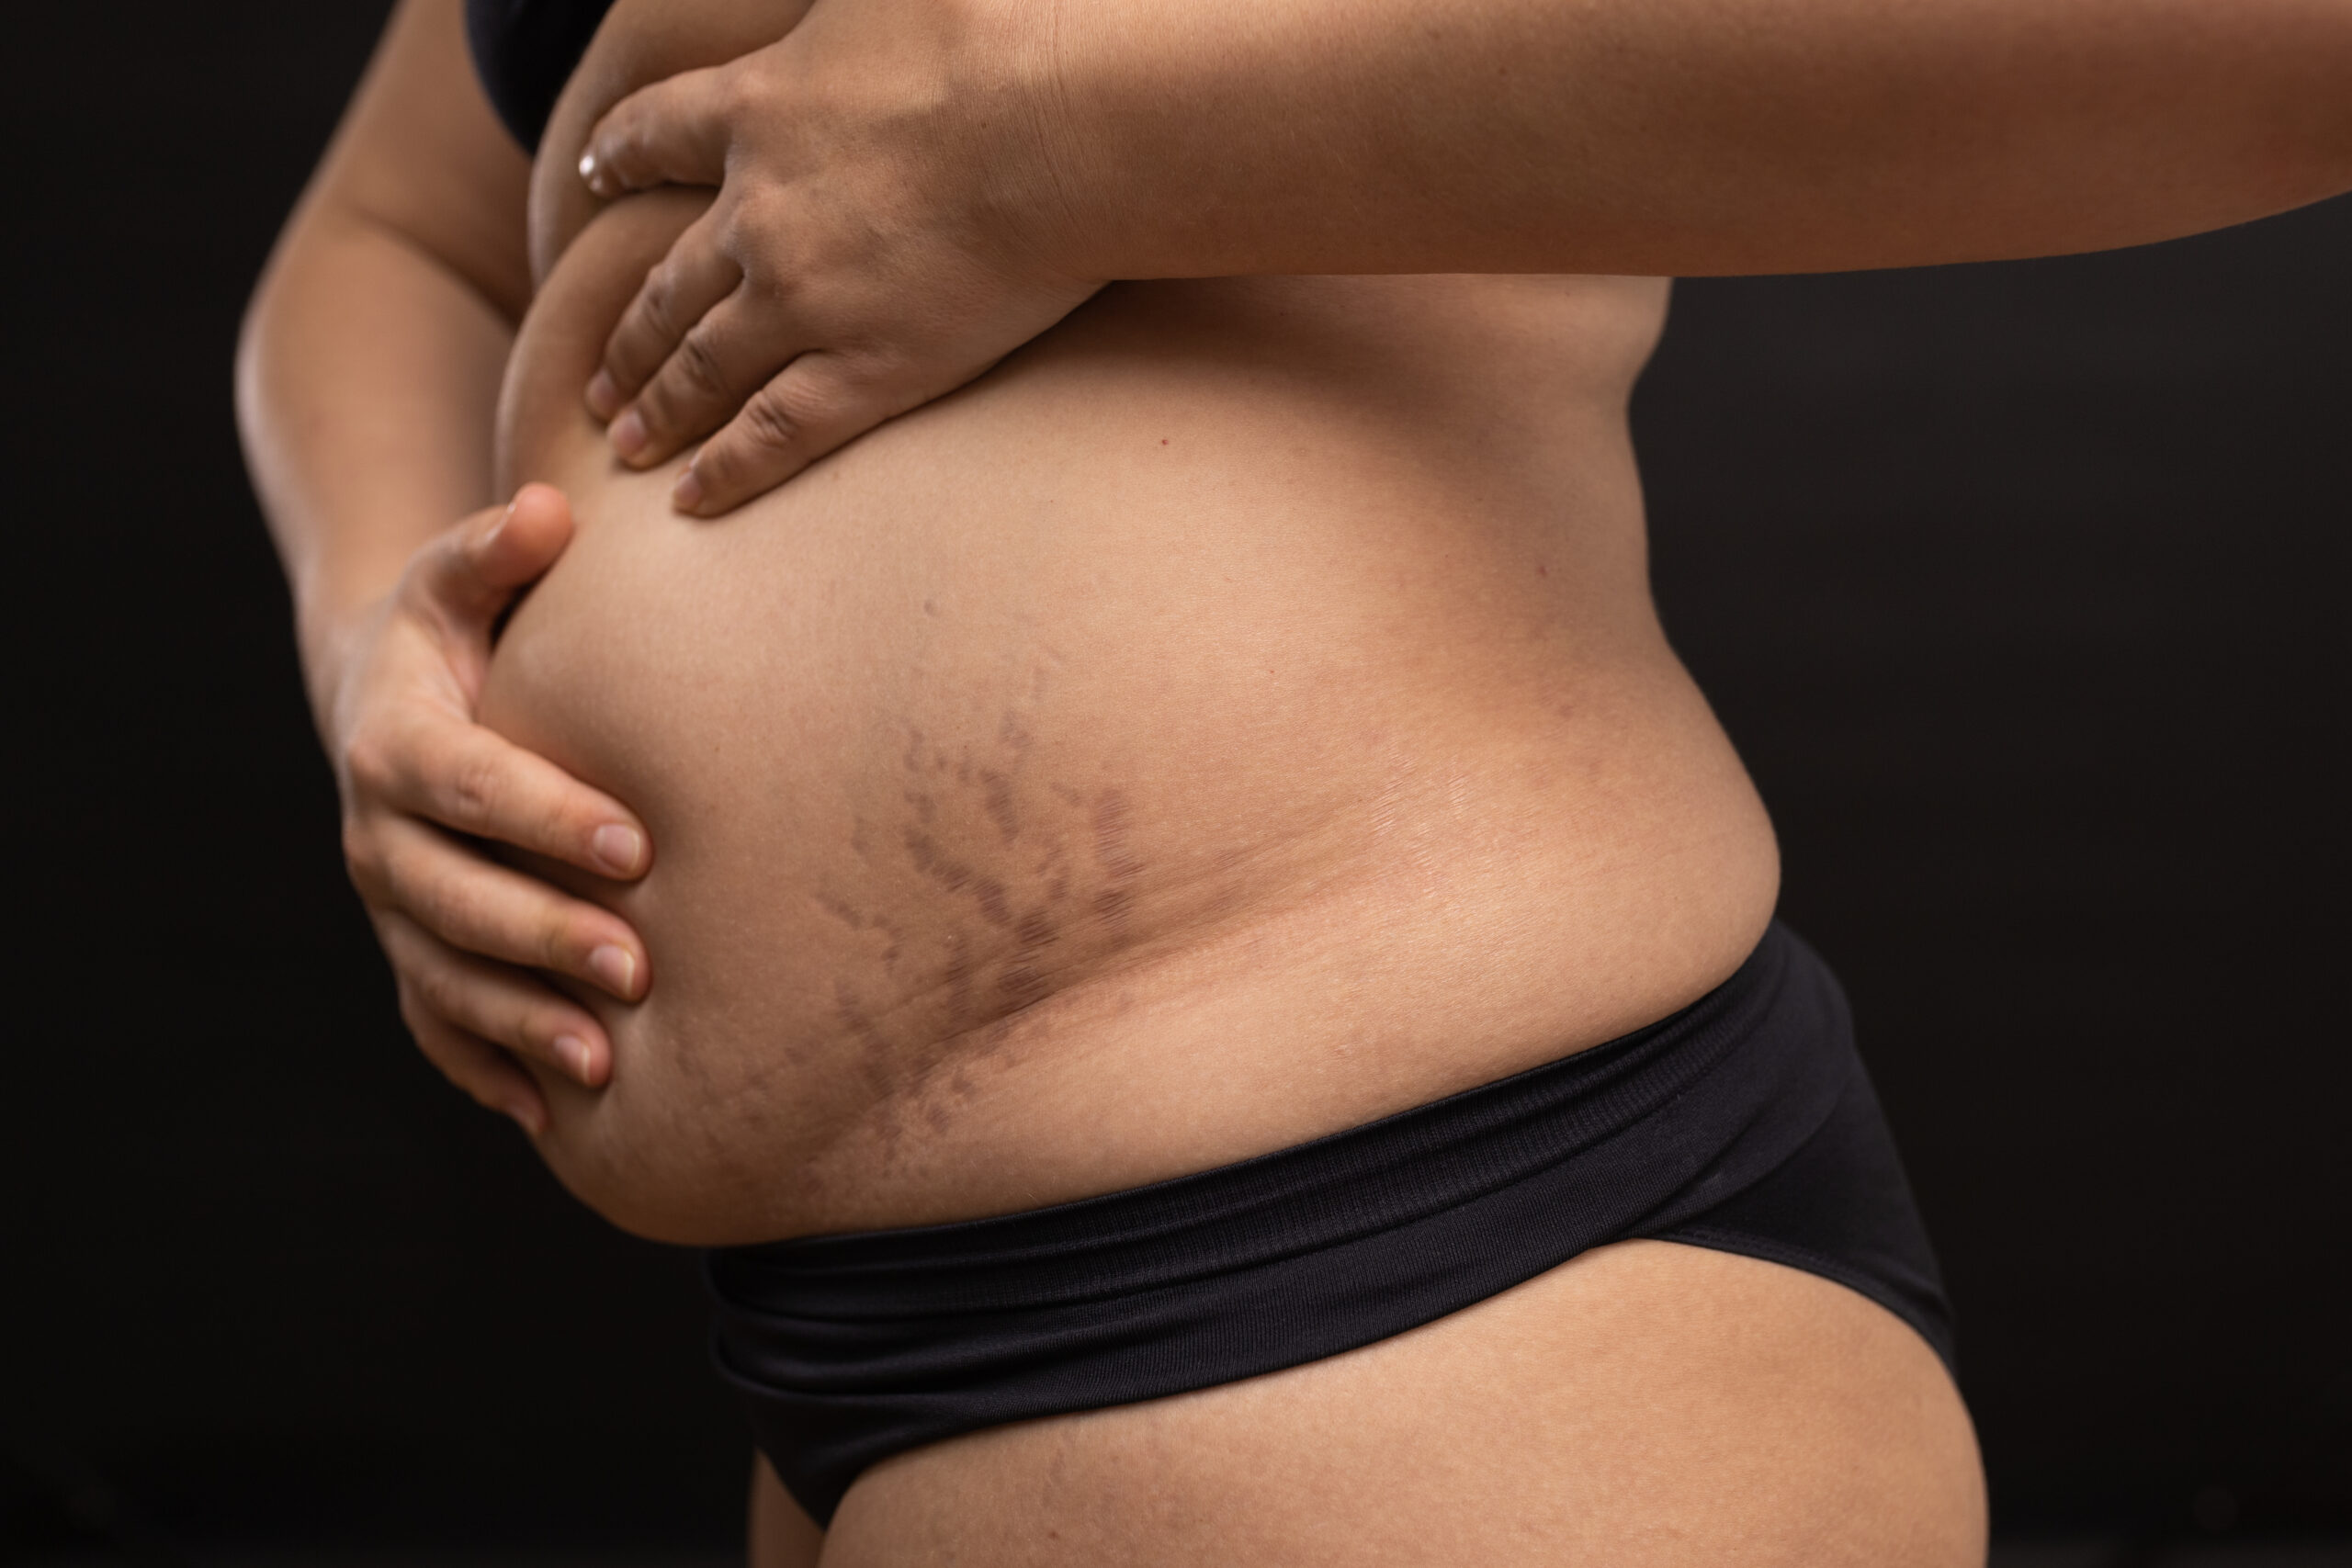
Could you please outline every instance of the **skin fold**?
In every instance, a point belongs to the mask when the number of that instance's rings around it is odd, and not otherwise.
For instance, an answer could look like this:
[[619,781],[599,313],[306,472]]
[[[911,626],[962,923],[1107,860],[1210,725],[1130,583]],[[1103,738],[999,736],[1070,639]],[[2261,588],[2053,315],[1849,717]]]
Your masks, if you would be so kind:
[[[725,1243],[1001,1213],[1136,1184],[1302,1141],[1594,1044],[1681,1007],[1731,973],[1770,916],[1778,863],[1762,807],[1654,618],[1624,400],[1663,320],[1663,283],[1595,273],[1885,265],[2120,243],[2232,220],[2343,188],[2339,9],[2276,4],[2234,30],[2163,6],[1764,6],[1733,28],[1705,6],[1222,8],[920,4],[616,5],[526,164],[472,84],[455,0],[408,0],[263,280],[240,352],[239,400],[254,470],[294,583],[307,674],[345,798],[345,848],[422,1044],[451,1078],[522,1122],[560,1178],[617,1224],[668,1241]],[[1933,1353],[1890,1314],[1812,1275],[1685,1247],[1600,1248],[1468,1312],[1332,1360],[1177,1399],[973,1434],[876,1466],[822,1539],[763,1472],[753,1485],[760,1562],[1971,1562],[1983,1557],[1982,1490],[1965,1414]],[[680,512],[692,441],[814,363],[753,445]],[[700,321],[718,321],[703,389],[640,442],[622,428]],[[749,309],[718,317],[695,245],[729,257]],[[680,304],[649,335],[648,288]]]

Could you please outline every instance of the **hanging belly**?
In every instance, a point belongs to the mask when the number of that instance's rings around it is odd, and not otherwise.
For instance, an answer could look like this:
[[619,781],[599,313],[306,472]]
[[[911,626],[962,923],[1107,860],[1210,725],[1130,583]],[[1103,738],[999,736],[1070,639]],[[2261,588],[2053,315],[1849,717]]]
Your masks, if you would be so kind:
[[639,475],[614,466],[578,394],[621,302],[698,203],[673,192],[624,202],[589,226],[555,267],[518,342],[503,409],[504,480],[548,479],[571,494],[579,535],[505,629],[482,700],[486,721],[639,809],[657,846],[654,870],[628,890],[571,881],[632,919],[648,942],[654,984],[640,1006],[595,1004],[616,1046],[613,1083],[594,1094],[548,1081],[555,1122],[541,1150],[571,1188],[623,1225],[666,1239],[716,1244],[999,1213],[1151,1180],[1318,1135],[1595,1043],[1677,1008],[1728,976],[1760,934],[1775,897],[1771,835],[1736,760],[1662,639],[1650,609],[1623,396],[1655,333],[1663,286],[1602,279],[1266,279],[1117,286],[967,390],[898,420],[723,520],[691,521],[668,510],[670,469]]

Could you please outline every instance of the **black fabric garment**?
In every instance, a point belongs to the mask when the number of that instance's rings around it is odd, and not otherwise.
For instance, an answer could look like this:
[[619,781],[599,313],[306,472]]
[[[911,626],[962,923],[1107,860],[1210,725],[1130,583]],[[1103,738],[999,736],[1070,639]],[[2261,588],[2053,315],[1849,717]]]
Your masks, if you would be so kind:
[[466,25],[469,47],[484,92],[508,130],[526,151],[536,152],[552,107],[609,8],[613,0],[466,0]]
[[1679,1014],[1608,1044],[1363,1126],[1227,1167],[1044,1210],[951,1224],[797,1240],[711,1252],[706,1268],[718,1304],[713,1356],[748,1402],[759,1445],[802,1506],[826,1523],[857,1474],[884,1457],[960,1433],[1012,1421],[1145,1400],[1273,1371],[1374,1342],[1479,1302],[1603,1243],[1639,1236],[1673,1240],[1785,1262],[1850,1286],[1898,1314],[1951,1361],[1951,1314],[1883,1115],[1856,1053],[1844,996],[1817,954],[1777,923],[1733,979]]

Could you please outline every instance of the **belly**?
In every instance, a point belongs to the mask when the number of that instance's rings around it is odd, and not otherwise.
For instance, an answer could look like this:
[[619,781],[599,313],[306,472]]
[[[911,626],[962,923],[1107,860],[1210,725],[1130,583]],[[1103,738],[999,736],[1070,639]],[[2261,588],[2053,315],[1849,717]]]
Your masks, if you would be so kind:
[[637,476],[612,465],[578,395],[618,305],[695,206],[674,193],[612,209],[564,253],[519,339],[504,405],[506,477],[564,487],[581,522],[575,544],[510,622],[482,694],[486,721],[632,804],[651,829],[657,864],[635,888],[582,887],[636,922],[651,955],[653,989],[637,1008],[596,1004],[616,1046],[613,1083],[594,1095],[546,1079],[555,1121],[542,1151],[572,1190],[626,1226],[666,1239],[713,1244],[1004,1212],[1151,1180],[1317,1135],[1598,1043],[1682,1005],[1732,971],[1769,919],[1777,875],[1769,828],[1734,755],[1661,637],[1651,611],[1623,395],[1655,333],[1663,286],[1597,280],[1233,280],[1116,287],[971,389],[887,425],[777,491],[714,524],[673,515],[666,471]]

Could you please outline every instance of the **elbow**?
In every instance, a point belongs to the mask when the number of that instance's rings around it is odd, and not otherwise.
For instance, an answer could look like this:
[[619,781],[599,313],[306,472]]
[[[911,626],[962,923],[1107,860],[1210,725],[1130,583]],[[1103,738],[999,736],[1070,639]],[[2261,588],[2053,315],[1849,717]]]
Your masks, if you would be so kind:
[[269,254],[248,299],[239,324],[232,364],[232,395],[235,420],[248,468],[256,479],[270,402],[267,393],[276,343],[282,330],[284,276],[290,253],[297,242],[296,230],[290,225]]
[[249,468],[253,464],[259,426],[262,371],[266,329],[267,278],[266,273],[247,303],[240,323],[232,367],[232,393],[235,421]]

